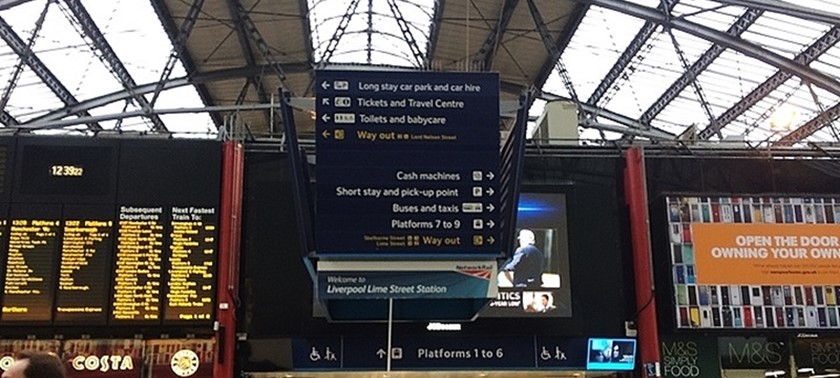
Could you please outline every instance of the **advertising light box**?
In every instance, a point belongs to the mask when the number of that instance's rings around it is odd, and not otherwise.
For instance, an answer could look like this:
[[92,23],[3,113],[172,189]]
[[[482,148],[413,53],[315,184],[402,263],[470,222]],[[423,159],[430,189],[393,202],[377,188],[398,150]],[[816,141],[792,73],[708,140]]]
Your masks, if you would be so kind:
[[840,328],[840,314],[838,304],[840,291],[840,198],[792,197],[711,197],[669,196],[666,201],[675,322],[677,328],[782,329],[821,329]]

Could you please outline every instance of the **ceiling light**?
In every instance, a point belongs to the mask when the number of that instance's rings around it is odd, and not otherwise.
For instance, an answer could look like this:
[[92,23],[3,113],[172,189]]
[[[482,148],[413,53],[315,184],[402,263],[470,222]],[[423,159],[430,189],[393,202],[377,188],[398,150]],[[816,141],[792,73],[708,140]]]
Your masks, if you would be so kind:
[[790,131],[792,127],[797,121],[799,115],[797,110],[788,106],[783,106],[776,110],[771,117],[770,122],[770,130],[774,132],[783,132]]

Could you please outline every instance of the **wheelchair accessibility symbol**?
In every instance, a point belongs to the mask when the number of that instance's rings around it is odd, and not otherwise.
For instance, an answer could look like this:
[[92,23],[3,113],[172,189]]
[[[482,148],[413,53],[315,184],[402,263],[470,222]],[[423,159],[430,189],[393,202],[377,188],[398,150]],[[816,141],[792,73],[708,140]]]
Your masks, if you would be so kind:
[[326,347],[324,353],[323,358],[320,352],[316,347],[312,347],[311,351],[309,355],[309,359],[313,362],[316,362],[321,360],[328,361],[337,361],[337,357],[334,352],[331,351],[330,347]]

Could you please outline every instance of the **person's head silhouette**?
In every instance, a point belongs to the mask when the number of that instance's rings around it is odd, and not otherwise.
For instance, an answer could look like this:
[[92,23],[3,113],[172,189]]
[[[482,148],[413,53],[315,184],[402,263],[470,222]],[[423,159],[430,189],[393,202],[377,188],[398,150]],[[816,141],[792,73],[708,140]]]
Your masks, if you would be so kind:
[[534,232],[528,229],[523,229],[519,231],[519,233],[518,238],[520,246],[524,246],[535,243],[535,237]]

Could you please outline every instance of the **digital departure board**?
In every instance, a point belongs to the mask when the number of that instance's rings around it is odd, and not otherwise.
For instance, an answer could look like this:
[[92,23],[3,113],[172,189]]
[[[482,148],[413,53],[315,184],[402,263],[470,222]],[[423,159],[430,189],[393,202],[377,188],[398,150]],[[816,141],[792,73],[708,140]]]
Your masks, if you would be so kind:
[[60,228],[60,220],[58,214],[50,209],[33,206],[18,206],[12,208],[7,251],[3,306],[1,320],[6,321],[50,321],[52,316],[53,288],[55,275],[53,271],[57,264],[56,253]]
[[112,319],[119,321],[160,320],[160,299],[164,228],[164,216],[162,207],[153,208],[145,207],[121,206],[119,214],[118,235],[114,281]]
[[172,207],[169,278],[166,296],[166,320],[176,321],[205,320],[212,319],[213,310],[214,262],[216,258],[216,232],[217,216],[214,208],[200,207]]
[[[87,326],[129,325],[158,326],[212,325],[215,304],[221,162],[221,145],[218,141],[190,140],[115,140],[21,136],[0,138],[0,261],[2,286],[0,328],[24,325]],[[6,185],[14,183],[10,192]]]
[[102,279],[108,276],[111,269],[111,253],[113,241],[113,222],[109,207],[103,206],[94,207],[88,206],[68,206],[64,208],[63,232],[60,257],[58,290],[56,294],[56,309],[55,318],[56,322],[104,324],[108,306],[106,299],[108,292],[108,282]]

